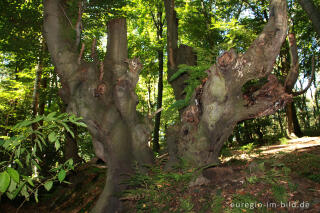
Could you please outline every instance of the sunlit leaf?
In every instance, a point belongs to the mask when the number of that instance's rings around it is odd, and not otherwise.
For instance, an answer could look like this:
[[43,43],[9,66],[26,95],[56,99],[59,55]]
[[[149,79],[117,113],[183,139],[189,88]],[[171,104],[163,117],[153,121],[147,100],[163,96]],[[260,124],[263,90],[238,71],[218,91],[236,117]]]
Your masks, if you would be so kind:
[[61,182],[65,179],[66,175],[66,171],[62,169],[62,171],[61,169],[59,173],[58,174],[58,180]]
[[57,140],[57,136],[55,132],[51,132],[48,136],[49,141],[51,142],[55,142]]
[[0,192],[4,193],[7,189],[9,187],[10,181],[10,175],[5,171],[3,172],[1,172],[0,175]]
[[48,191],[50,191],[53,185],[53,181],[49,181],[44,184],[44,188]]
[[20,177],[18,171],[12,168],[8,167],[7,170],[8,173],[11,177],[16,183],[19,183],[20,179]]

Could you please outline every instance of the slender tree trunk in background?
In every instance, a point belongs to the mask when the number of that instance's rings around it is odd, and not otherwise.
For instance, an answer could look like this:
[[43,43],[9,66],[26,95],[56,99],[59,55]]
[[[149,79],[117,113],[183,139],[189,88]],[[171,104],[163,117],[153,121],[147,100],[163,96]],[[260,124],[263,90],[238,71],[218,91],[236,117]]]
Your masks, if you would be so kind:
[[[128,60],[126,19],[115,19],[108,22],[108,37],[107,52],[104,61],[100,63],[86,63],[82,59],[75,41],[76,32],[70,24],[64,13],[70,5],[62,0],[45,0],[44,5],[44,32],[53,63],[57,69],[62,86],[60,93],[63,100],[67,105],[67,111],[83,118],[93,139],[94,148],[97,156],[107,162],[108,168],[105,186],[97,202],[92,210],[93,213],[121,212],[121,203],[118,196],[128,187],[124,183],[134,171],[133,165],[141,166],[153,163],[153,154],[147,145],[152,129],[146,120],[142,120],[138,117],[136,109],[137,97],[134,91],[138,78],[139,71],[134,67],[140,62]],[[67,14],[70,20],[77,20],[77,14]]]
[[[157,106],[157,111],[161,109],[162,105],[163,93],[163,72],[164,58],[162,41],[163,35],[163,26],[164,24],[162,16],[163,16],[163,7],[161,2],[160,2],[157,8],[157,17],[155,18],[154,14],[153,16],[153,20],[155,25],[157,29],[157,42],[159,43],[160,49],[158,50],[159,72],[158,85]],[[161,111],[156,114],[153,135],[153,151],[155,152],[159,152],[160,148],[159,139],[159,134],[161,122]]]
[[[303,113],[305,128],[310,128],[310,117],[308,109],[306,102],[307,102],[305,94],[303,94],[302,97],[302,101],[301,110]],[[303,86],[301,82],[300,83],[302,89],[303,87]]]
[[[159,50],[158,52],[159,68],[158,90],[157,103],[157,110],[160,110],[162,106],[163,88],[163,56],[164,58],[163,50]],[[153,151],[155,152],[159,152],[160,148],[159,139],[159,135],[161,116],[161,111],[157,113],[155,117],[154,133],[153,146]]]
[[281,115],[279,110],[277,113],[277,116],[279,124],[281,130],[281,134],[284,135],[284,130],[282,122],[282,120]]
[[[47,103],[47,94],[45,93],[47,88],[48,81],[48,77],[44,76],[42,76],[41,83],[42,93],[41,91],[40,97],[39,110],[38,114],[40,115],[44,115],[46,103]],[[42,125],[41,123],[40,125]]]
[[320,11],[318,7],[316,6],[312,0],[298,0],[299,3],[306,12],[308,15],[310,20],[312,21],[314,28],[320,38]]
[[287,135],[289,138],[302,137],[303,135],[301,131],[300,125],[299,124],[297,115],[295,107],[293,101],[292,103],[288,103],[286,106],[286,110],[287,126]]
[[[40,99],[41,87],[41,80],[43,69],[43,59],[44,53],[46,49],[46,46],[44,41],[42,41],[42,45],[41,49],[39,53],[39,59],[36,71],[36,74],[34,84],[33,93],[32,100],[33,98],[32,105],[32,115],[34,119],[39,113],[39,102],[41,102],[44,100],[38,100]],[[37,130],[39,126],[40,125],[36,122],[37,123],[33,123],[32,126],[33,131]],[[32,135],[32,139],[35,139],[36,135]]]
[[[262,32],[252,44],[244,55],[239,55],[233,50],[224,53],[217,60],[217,64],[213,65],[208,71],[208,80],[198,87],[195,92],[189,106],[184,109],[181,113],[181,122],[173,131],[177,137],[171,136],[170,141],[174,141],[176,146],[169,154],[178,156],[194,167],[216,164],[222,147],[224,143],[232,133],[235,126],[238,122],[243,120],[260,117],[272,114],[285,105],[292,97],[286,93],[284,88],[278,81],[275,76],[270,74],[273,70],[274,64],[287,33],[287,13],[286,0],[272,0],[270,6],[270,17]],[[178,58],[182,52],[175,51],[177,44],[173,42],[176,34],[177,28],[174,9],[174,4],[172,0],[164,0],[166,9],[168,29],[168,52],[169,68],[168,73],[176,70],[177,65],[171,62]],[[253,79],[258,79],[268,76],[268,82],[256,91],[250,94],[254,102],[251,101],[244,96],[241,91],[244,84]],[[180,95],[172,84],[176,97]]]

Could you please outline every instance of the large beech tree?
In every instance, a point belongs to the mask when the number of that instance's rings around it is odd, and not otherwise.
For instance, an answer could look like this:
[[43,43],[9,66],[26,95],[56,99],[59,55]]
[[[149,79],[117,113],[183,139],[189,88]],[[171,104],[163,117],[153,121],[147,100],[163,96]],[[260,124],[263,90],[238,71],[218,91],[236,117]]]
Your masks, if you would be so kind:
[[107,54],[101,63],[96,58],[92,64],[82,61],[83,45],[79,44],[81,13],[81,7],[79,3],[79,13],[74,7],[78,1],[54,0],[45,0],[44,5],[44,33],[51,56],[59,76],[62,86],[60,93],[63,100],[67,105],[67,111],[83,117],[83,121],[87,124],[89,131],[92,136],[96,155],[107,162],[108,168],[105,187],[92,212],[115,212],[120,208],[119,193],[124,189],[125,185],[121,184],[133,170],[132,165],[136,162],[140,165],[152,163],[152,153],[147,146],[147,141],[152,130],[145,121],[138,118],[136,110],[137,98],[134,91],[138,78],[140,62],[134,59],[128,60],[127,40],[126,19],[116,19],[108,22],[108,34]]
[[[284,87],[280,84],[275,76],[271,74],[276,59],[287,34],[287,6],[285,0],[272,0],[270,4],[270,13],[268,22],[261,33],[248,49],[245,54],[239,55],[233,50],[227,51],[218,58],[216,64],[212,66],[208,71],[208,79],[196,89],[189,106],[184,109],[181,113],[181,122],[170,131],[170,136],[168,136],[169,152],[172,158],[181,157],[194,166],[200,166],[218,163],[218,159],[220,151],[224,143],[231,134],[237,122],[251,118],[255,118],[271,114],[282,107],[291,100],[291,95],[287,94]],[[164,0],[166,10],[168,29],[168,75],[170,75],[170,71],[175,70],[179,61],[181,47],[178,47],[178,23],[174,9],[174,0]],[[244,84],[251,80],[264,78],[267,77],[268,81],[261,88],[252,91],[243,95],[242,90]],[[176,97],[181,93],[175,85],[184,81],[183,78],[177,79],[172,84]]]
[[[97,156],[107,162],[108,166],[107,177],[105,187],[92,212],[115,212],[122,209],[117,195],[126,188],[123,182],[133,171],[134,161],[140,165],[153,163],[153,156],[146,144],[152,130],[147,119],[139,119],[136,111],[137,97],[134,91],[141,65],[138,59],[128,59],[126,23],[125,19],[116,19],[108,22],[108,36],[107,53],[103,61],[96,60],[93,46],[92,51],[93,63],[84,62],[82,55],[85,46],[81,45],[80,38],[81,4],[75,9],[78,1],[56,0],[45,0],[44,5],[44,32],[50,54],[60,79],[62,86],[60,94],[67,106],[67,111],[82,116],[92,136],[95,150]],[[287,33],[287,9],[285,0],[272,0],[270,4],[270,13],[269,20],[262,32],[249,48],[245,54],[239,55],[233,50],[227,51],[217,59],[217,63],[208,70],[208,78],[196,90],[189,106],[180,111],[181,122],[168,131],[168,142],[170,158],[182,157],[193,166],[197,167],[217,163],[219,153],[223,144],[231,134],[237,122],[247,119],[263,116],[273,113],[291,100],[291,95],[287,94],[285,89],[271,73],[276,59]],[[177,70],[179,64],[196,65],[196,58],[191,47],[183,45],[178,46],[178,23],[175,12],[173,0],[164,0],[167,21],[168,45],[168,75],[169,79]],[[249,80],[268,78],[267,82],[262,87],[243,95],[242,88]],[[176,99],[184,99],[183,91],[185,84],[186,74],[171,82]]]

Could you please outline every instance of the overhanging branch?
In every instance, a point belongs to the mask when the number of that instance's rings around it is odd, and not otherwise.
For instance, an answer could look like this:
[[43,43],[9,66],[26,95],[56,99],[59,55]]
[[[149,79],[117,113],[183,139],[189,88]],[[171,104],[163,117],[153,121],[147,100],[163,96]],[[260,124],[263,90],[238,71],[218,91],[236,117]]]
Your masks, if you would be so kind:
[[240,64],[244,67],[235,74],[241,84],[243,84],[250,80],[260,78],[266,76],[271,73],[273,69],[275,61],[280,51],[280,49],[285,39],[287,32],[287,2],[284,0],[272,0],[270,4],[270,17],[268,22],[264,28],[262,32],[258,37],[253,43],[244,55],[240,60]]

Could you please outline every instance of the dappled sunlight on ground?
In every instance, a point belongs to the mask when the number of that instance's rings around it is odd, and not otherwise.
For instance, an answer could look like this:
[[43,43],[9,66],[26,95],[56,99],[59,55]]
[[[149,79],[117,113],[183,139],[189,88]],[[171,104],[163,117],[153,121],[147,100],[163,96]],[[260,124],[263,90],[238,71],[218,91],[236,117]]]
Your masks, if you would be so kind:
[[316,146],[320,146],[320,137],[302,137],[304,138],[300,138],[289,140],[288,139],[287,144],[282,145],[278,145],[264,146],[258,149],[262,151],[261,154],[272,154],[280,152],[290,152],[295,151],[298,149],[302,149]]

